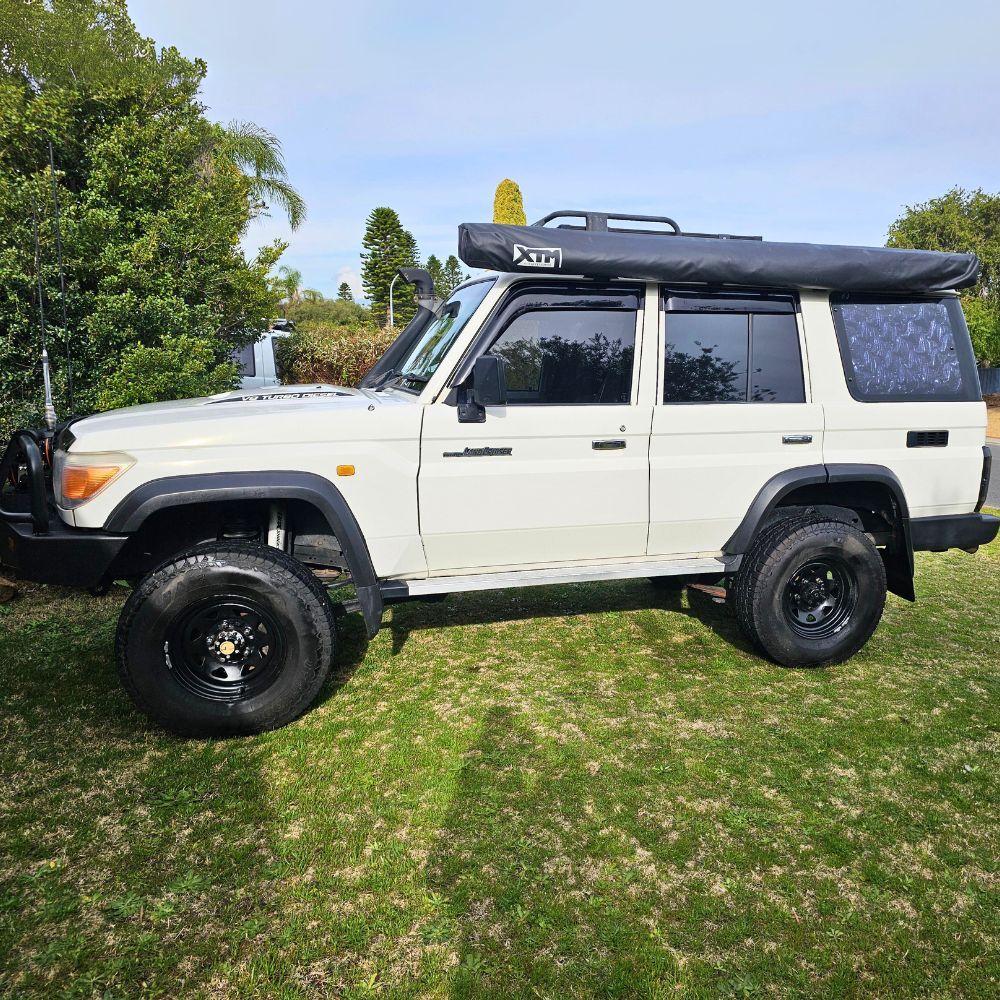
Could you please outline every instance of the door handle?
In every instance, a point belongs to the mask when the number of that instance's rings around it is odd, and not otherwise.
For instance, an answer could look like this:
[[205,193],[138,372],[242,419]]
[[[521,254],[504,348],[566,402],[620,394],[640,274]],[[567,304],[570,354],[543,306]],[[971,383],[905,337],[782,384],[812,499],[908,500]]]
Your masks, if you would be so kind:
[[782,436],[782,442],[785,444],[808,444],[813,442],[813,434],[787,434]]
[[626,448],[626,441],[623,439],[608,439],[606,440],[596,440],[592,441],[592,448],[595,450],[620,450]]

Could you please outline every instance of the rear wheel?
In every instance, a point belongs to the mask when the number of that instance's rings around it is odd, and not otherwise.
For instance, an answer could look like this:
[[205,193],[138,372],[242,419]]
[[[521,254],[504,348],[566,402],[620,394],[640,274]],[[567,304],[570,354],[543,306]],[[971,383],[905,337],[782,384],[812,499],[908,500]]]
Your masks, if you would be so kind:
[[326,593],[312,574],[283,552],[251,543],[215,543],[200,546],[161,565],[140,582],[122,610],[116,643],[118,667],[124,686],[138,707],[153,720],[176,733],[189,736],[220,736],[252,733],[280,727],[300,715],[316,697],[330,669],[334,645],[334,614]]
[[771,658],[787,666],[815,666],[847,660],[869,640],[882,615],[887,591],[884,565],[876,547],[865,534],[853,525],[806,515],[785,518],[766,528],[753,544],[733,582],[733,605],[737,620],[750,639]]

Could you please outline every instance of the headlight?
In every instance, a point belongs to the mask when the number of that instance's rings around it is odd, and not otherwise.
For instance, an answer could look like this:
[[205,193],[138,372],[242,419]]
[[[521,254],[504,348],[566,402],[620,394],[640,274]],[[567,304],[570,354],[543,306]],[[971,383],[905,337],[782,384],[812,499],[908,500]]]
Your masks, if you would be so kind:
[[133,457],[123,453],[70,454],[63,450],[56,450],[53,463],[53,478],[56,504],[63,509],[76,508],[96,496],[136,462]]

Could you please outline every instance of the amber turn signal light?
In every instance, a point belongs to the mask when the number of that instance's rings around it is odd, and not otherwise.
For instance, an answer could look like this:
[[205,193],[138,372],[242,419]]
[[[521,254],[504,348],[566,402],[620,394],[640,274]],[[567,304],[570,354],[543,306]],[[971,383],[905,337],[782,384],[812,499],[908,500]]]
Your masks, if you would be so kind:
[[346,464],[344,465],[339,465],[335,468],[338,476],[351,476],[355,475],[355,465]]
[[111,466],[66,466],[63,471],[62,488],[62,496],[69,501],[81,502],[91,498],[120,473],[125,467],[120,465]]

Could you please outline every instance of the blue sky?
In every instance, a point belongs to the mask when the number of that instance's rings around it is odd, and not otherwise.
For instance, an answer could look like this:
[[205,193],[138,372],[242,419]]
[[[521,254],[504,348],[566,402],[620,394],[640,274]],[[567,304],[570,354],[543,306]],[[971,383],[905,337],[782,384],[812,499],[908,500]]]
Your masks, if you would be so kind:
[[246,241],[250,249],[279,235],[291,243],[284,261],[302,270],[305,284],[332,295],[345,277],[359,290],[360,246],[366,216],[377,204],[393,206],[417,239],[422,255],[454,253],[459,222],[489,220],[495,186],[506,175],[520,182],[529,220],[561,207],[671,215],[690,230],[753,233],[770,239],[878,245],[903,206],[928,199],[955,185],[1000,191],[1000,3],[982,0],[950,5],[920,2],[758,3],[516,2],[465,4],[322,3],[317,0],[129,0],[131,14],[142,32],[209,63],[203,98],[213,119],[255,121],[281,137],[292,181],[308,201],[309,220],[294,234],[280,217],[255,223]]

